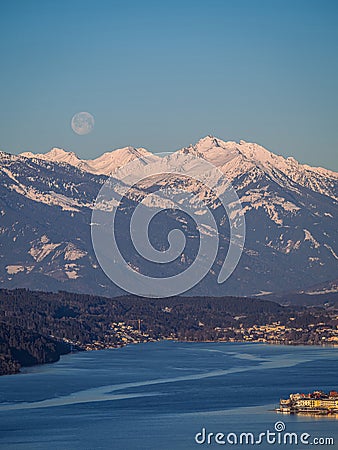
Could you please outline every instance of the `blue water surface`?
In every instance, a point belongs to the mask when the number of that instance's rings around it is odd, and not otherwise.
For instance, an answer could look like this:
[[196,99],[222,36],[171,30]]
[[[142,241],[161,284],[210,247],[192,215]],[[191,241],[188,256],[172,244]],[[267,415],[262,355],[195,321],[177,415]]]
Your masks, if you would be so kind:
[[[109,449],[124,450],[186,450],[202,448],[237,448],[228,442],[222,446],[211,439],[211,443],[196,444],[195,435],[205,429],[207,433],[239,434],[243,432],[258,434],[267,430],[273,432],[276,421],[282,421],[286,428],[285,432],[310,433],[310,441],[315,437],[334,437],[335,445],[321,445],[320,448],[338,448],[338,420],[332,417],[294,416],[277,414],[273,410],[281,397],[286,397],[292,392],[308,392],[319,389],[326,391],[338,388],[338,361],[336,348],[308,346],[280,346],[260,344],[225,343],[181,343],[169,341],[126,346],[120,349],[78,353],[64,356],[58,363],[25,369],[22,374],[0,377],[0,448],[8,450],[83,450]],[[309,445],[269,444],[263,441],[260,445],[243,444],[236,447],[266,449],[270,448],[301,449],[309,448]]]

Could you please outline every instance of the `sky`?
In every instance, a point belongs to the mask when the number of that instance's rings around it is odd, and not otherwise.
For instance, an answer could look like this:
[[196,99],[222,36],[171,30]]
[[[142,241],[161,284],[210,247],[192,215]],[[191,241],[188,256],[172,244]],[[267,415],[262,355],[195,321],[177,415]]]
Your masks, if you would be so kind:
[[[338,170],[338,2],[334,0],[197,0],[191,1],[81,0],[35,1],[1,0],[0,7],[0,149],[12,153],[27,151],[46,152],[55,146],[76,152],[81,158],[93,158],[107,151],[126,146],[144,147],[153,152],[172,151],[194,143],[209,133],[225,140],[243,140],[259,143],[275,153],[294,157],[303,163]],[[89,135],[76,135],[70,127],[72,116],[79,111],[88,111],[95,117],[95,127]]]

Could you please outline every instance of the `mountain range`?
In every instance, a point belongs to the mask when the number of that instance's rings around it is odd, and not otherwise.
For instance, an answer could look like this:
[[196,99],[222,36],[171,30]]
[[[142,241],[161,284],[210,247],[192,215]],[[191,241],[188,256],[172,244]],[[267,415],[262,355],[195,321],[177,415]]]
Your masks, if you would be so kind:
[[[230,180],[241,202],[245,217],[247,231],[244,250],[237,268],[225,283],[219,285],[216,280],[229,243],[229,229],[218,204],[214,204],[214,212],[220,226],[218,230],[221,245],[215,263],[207,275],[188,295],[230,295],[245,296],[279,294],[289,291],[315,292],[320,286],[320,293],[337,291],[338,268],[336,215],[338,194],[338,173],[322,168],[314,168],[298,162],[292,157],[286,158],[274,154],[258,144],[245,142],[224,141],[212,136],[207,136],[196,143],[167,156],[168,160],[178,155],[182,158],[195,155],[213,164]],[[0,212],[1,216],[0,235],[0,287],[7,288],[23,287],[40,290],[64,290],[110,296],[122,294],[121,290],[111,282],[100,268],[91,244],[90,231],[91,214],[97,194],[109,175],[114,177],[116,170],[133,160],[158,161],[161,157],[142,148],[128,147],[105,153],[97,159],[81,160],[75,153],[56,148],[44,154],[23,153],[15,156],[0,151]],[[154,245],[162,248],[168,232],[175,227],[194,237],[194,232],[189,223],[175,211],[170,211],[158,218],[152,230]],[[132,267],[141,272],[147,273],[160,268],[147,263],[133,253],[130,240],[126,239],[124,249]],[[171,263],[173,272],[185,269],[192,263],[195,251],[185,247],[181,257]],[[134,208],[136,202],[148,194],[149,186],[142,185],[128,199],[127,210]],[[170,186],[173,180],[163,178],[156,184]],[[126,224],[122,220],[117,234],[124,236]],[[191,192],[196,192],[201,188],[192,182],[189,188]]]

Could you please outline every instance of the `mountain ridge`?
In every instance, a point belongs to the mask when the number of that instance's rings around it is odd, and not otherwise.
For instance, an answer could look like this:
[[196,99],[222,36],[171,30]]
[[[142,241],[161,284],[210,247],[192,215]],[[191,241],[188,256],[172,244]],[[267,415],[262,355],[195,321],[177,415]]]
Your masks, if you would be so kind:
[[[236,147],[240,151],[246,149],[244,147],[258,150],[267,157],[273,155],[274,158],[285,160],[296,163],[301,167],[327,174],[330,174],[336,178],[338,178],[338,172],[319,166],[312,166],[300,163],[292,156],[286,156],[278,155],[259,144],[254,142],[249,142],[242,139],[238,142],[234,141],[224,141],[224,140],[212,135],[207,135],[207,136],[200,138],[196,143],[171,152],[164,152],[164,154],[179,152],[183,150],[189,149],[194,147],[208,149],[213,147],[226,148]],[[75,157],[78,161],[85,162],[91,162],[99,160],[106,156],[113,156],[113,155],[123,151],[127,152],[128,151],[133,152],[138,151],[147,155],[156,155],[161,154],[156,152],[154,153],[142,147],[125,146],[127,147],[117,148],[106,152],[93,159],[87,159],[81,158],[73,151],[68,151],[58,147],[54,147],[46,153],[34,153],[30,151],[20,153],[16,156],[23,156],[29,158],[45,159],[58,162],[66,162],[62,160],[67,155]],[[0,153],[4,153],[11,154],[9,152],[0,151]],[[243,155],[247,156],[244,151]],[[239,147],[243,145],[243,149]],[[226,147],[223,147],[225,143]]]
[[[164,158],[189,157],[189,153],[198,154],[224,171],[239,196],[247,225],[246,243],[239,265],[223,286],[215,281],[229,244],[229,231],[224,211],[214,202],[213,207],[219,223],[220,252],[207,277],[188,295],[228,295],[249,296],[280,292],[285,292],[285,282],[290,290],[307,290],[316,283],[324,285],[337,278],[337,230],[335,219],[337,211],[337,174],[323,169],[310,169],[289,159],[272,154],[257,144],[228,142],[209,136],[194,145],[182,149]],[[108,175],[94,173],[66,162],[68,152],[55,148],[50,158],[60,158],[62,162],[30,156],[0,153],[0,256],[3,263],[0,269],[0,287],[63,290],[112,296],[123,293],[106,276],[98,265],[90,239],[91,213],[98,193]],[[166,246],[168,232],[174,227],[190,233],[188,223],[174,211],[167,211],[152,234],[159,249]],[[106,152],[98,162],[110,164],[109,171],[139,156],[147,159],[149,151],[126,146],[113,162],[114,152]],[[145,182],[133,191],[125,206],[127,212],[146,196],[150,186]],[[124,239],[131,267],[146,272],[154,267],[132,254],[132,243]],[[173,272],[187,268],[193,259],[193,252],[187,248],[174,264]],[[171,182],[170,176],[157,180],[157,187],[165,189]],[[200,194],[200,186],[192,181],[187,188],[192,195]],[[129,229],[124,221],[117,232],[124,237]],[[160,206],[160,200],[147,203],[147,207]],[[205,196],[205,201],[211,202],[213,197]],[[71,154],[73,163],[78,163]]]
[[122,166],[137,158],[143,158],[147,157],[151,160],[156,160],[157,158],[150,152],[143,148],[137,148],[129,146],[117,149],[109,152],[106,152],[94,159],[81,159],[73,152],[69,152],[57,147],[52,148],[49,152],[42,154],[35,154],[31,152],[24,152],[17,155],[32,159],[41,159],[54,162],[65,163],[72,165],[84,171],[99,175],[110,175]]
[[[277,155],[258,144],[244,141],[224,141],[214,136],[209,135],[200,139],[196,144],[188,146],[171,153],[175,154],[190,153],[203,158],[214,165],[231,180],[244,173],[257,168],[270,175],[279,178],[287,177],[297,183],[338,200],[338,193],[336,188],[334,192],[327,183],[323,183],[322,178],[337,181],[338,173],[321,167],[315,167],[299,163],[293,156],[285,157]],[[111,175],[121,167],[137,158],[147,158],[154,162],[160,157],[145,149],[128,146],[104,153],[95,159],[81,159],[73,152],[68,152],[62,149],[55,148],[44,154],[35,154],[31,152],[25,152],[18,155],[29,158],[45,159],[50,161],[70,164],[82,170],[99,175]]]

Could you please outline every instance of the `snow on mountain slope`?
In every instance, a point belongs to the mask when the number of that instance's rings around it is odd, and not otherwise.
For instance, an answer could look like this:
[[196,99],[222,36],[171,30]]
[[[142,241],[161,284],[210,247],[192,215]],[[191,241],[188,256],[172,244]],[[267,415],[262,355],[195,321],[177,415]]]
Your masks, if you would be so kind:
[[[229,242],[229,235],[226,218],[214,195],[208,192],[197,182],[183,180],[177,175],[163,175],[154,182],[158,188],[183,187],[192,196],[191,205],[199,209],[201,199],[210,206],[220,226],[218,231],[221,243],[220,251],[214,266],[206,278],[198,285],[193,293],[201,295],[254,295],[263,292],[283,292],[285,288],[306,290],[316,282],[323,284],[337,278],[337,188],[338,174],[328,170],[300,164],[293,159],[275,155],[259,145],[245,142],[226,142],[214,137],[209,136],[162,159],[145,150],[128,147],[107,153],[93,160],[83,161],[73,153],[56,148],[44,155],[23,154],[16,156],[0,152],[0,247],[3,264],[0,268],[0,287],[29,287],[33,289],[60,289],[109,295],[121,293],[107,278],[97,264],[90,240],[91,207],[107,175],[138,157],[141,165],[149,158],[153,161],[167,160],[168,164],[180,155],[188,161],[191,153],[206,159],[218,167],[232,183],[241,201],[247,226],[245,248],[237,269],[224,285],[218,285],[215,281]],[[141,272],[159,268],[149,265],[133,254],[133,247],[127,238],[129,211],[145,198],[154,181],[146,179],[128,194],[117,232],[120,236],[131,265]],[[192,225],[176,211],[170,211],[156,219],[151,234],[158,248],[166,248],[167,232],[176,227],[182,230],[192,242],[198,241]],[[195,251],[188,248],[179,260],[173,263],[173,273],[187,267],[193,259]],[[144,205],[151,207],[161,206],[161,198],[154,195]],[[113,195],[112,204],[119,197]]]
[[35,154],[31,152],[25,152],[20,155],[32,159],[36,158],[61,163],[66,163],[74,166],[80,169],[94,174],[103,175],[111,175],[119,168],[127,164],[135,159],[142,159],[147,158],[150,162],[155,161],[159,158],[143,148],[135,148],[130,146],[124,148],[118,149],[111,152],[107,152],[95,159],[89,160],[82,160],[73,152],[68,152],[62,149],[55,148],[44,154]]
[[[98,177],[94,178],[92,174],[76,169],[72,165],[51,161],[46,159],[30,158],[0,152],[0,174],[2,187],[6,188],[7,192],[16,192],[22,196],[35,202],[58,207],[66,211],[78,211],[82,208],[93,208],[94,196],[97,192],[104,181]],[[87,190],[82,189],[87,182]]]
[[93,170],[93,173],[99,174],[110,175],[114,173],[117,169],[132,161],[136,159],[140,159],[141,163],[146,158],[148,162],[153,162],[160,158],[143,148],[136,148],[128,146],[124,148],[118,149],[111,152],[108,152],[93,160],[88,160],[88,163]]
[[78,158],[78,156],[73,152],[68,152],[62,149],[58,148],[52,148],[50,151],[44,154],[35,154],[31,152],[24,152],[19,155],[21,156],[33,159],[35,158],[59,163],[64,163],[72,165],[78,168],[86,171],[91,172],[91,167],[84,161]]
[[[253,178],[260,173],[265,173],[284,187],[287,183],[291,189],[295,183],[311,190],[331,197],[338,201],[338,174],[327,169],[311,167],[305,164],[301,164],[292,157],[285,158],[275,154],[255,143],[249,143],[242,140],[238,143],[234,141],[224,141],[213,136],[206,136],[198,141],[195,145],[191,145],[178,151],[179,154],[190,153],[204,158],[220,169],[227,177],[231,181],[247,173]],[[160,158],[143,148],[135,148],[130,146],[105,153],[96,159],[88,160],[80,159],[75,153],[55,148],[44,154],[34,154],[30,152],[21,153],[22,157],[42,159],[55,162],[70,164],[80,169],[94,174],[111,175],[119,168],[138,158],[142,162],[145,158],[152,163]]]
[[208,136],[198,141],[198,143],[183,149],[179,152],[190,152],[194,154],[200,155],[220,169],[231,181],[243,175],[252,172],[251,174],[264,173],[268,175],[284,187],[291,181],[314,191],[331,197],[338,201],[338,173],[322,168],[314,168],[305,164],[301,164],[292,157],[285,158],[282,156],[276,155],[258,144],[246,142],[242,140],[238,143],[233,141],[226,142],[213,136]]

